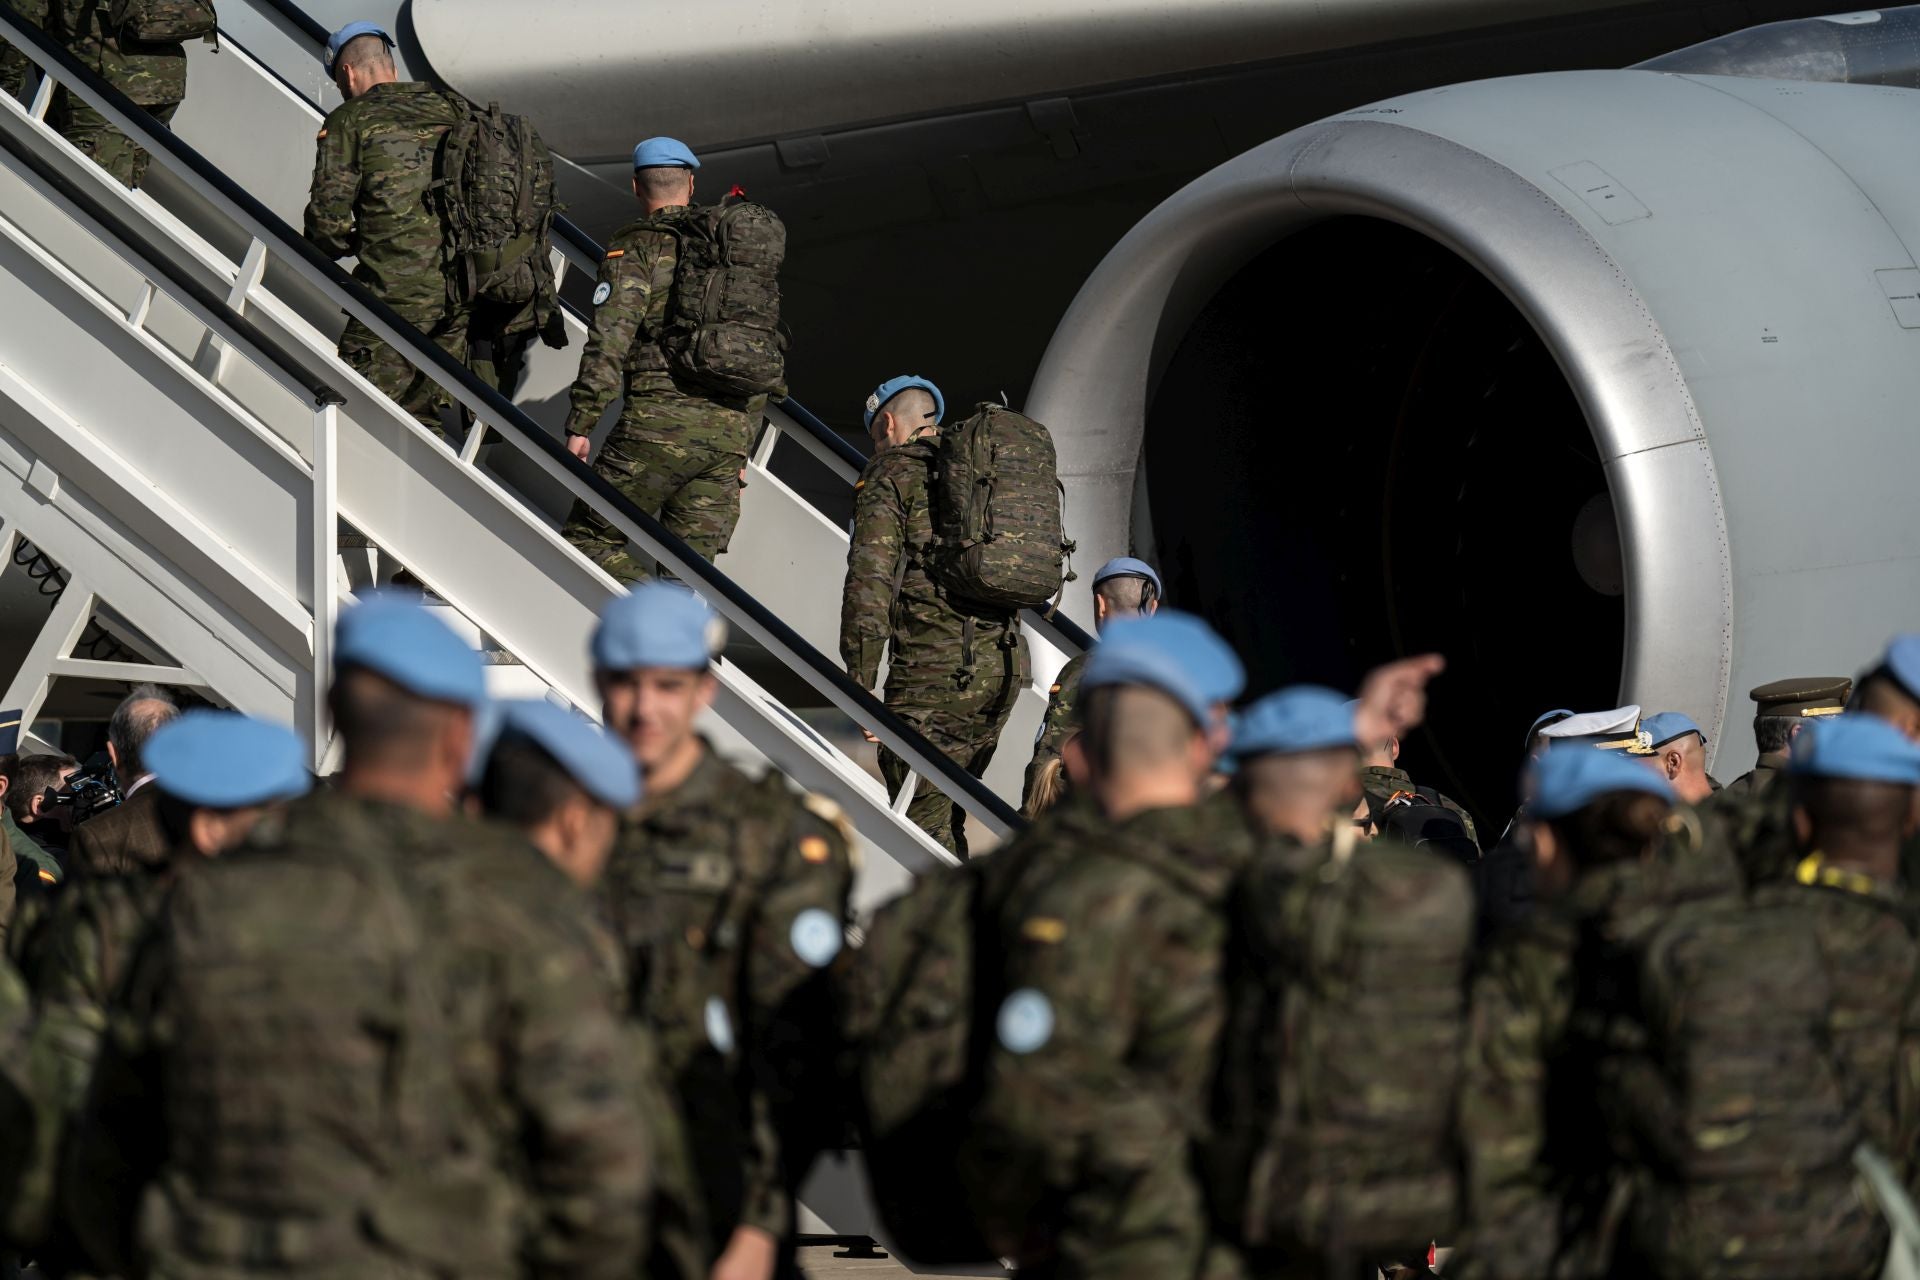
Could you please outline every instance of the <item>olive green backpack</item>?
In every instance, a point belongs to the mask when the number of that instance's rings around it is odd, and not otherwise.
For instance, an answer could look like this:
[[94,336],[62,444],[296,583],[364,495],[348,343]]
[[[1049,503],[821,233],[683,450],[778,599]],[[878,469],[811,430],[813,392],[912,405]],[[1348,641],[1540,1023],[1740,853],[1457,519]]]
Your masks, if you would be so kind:
[[107,27],[112,34],[123,36],[140,43],[173,43],[199,39],[211,43],[217,42],[218,24],[213,0],[114,0],[107,14]]
[[969,417],[942,430],[937,446],[931,486],[935,540],[928,557],[930,573],[944,590],[961,601],[998,610],[1050,607],[1072,575],[1066,565],[1074,547],[1064,534],[1064,489],[1058,478],[1055,446],[1045,425],[1002,406],[984,403]]
[[718,205],[696,207],[669,225],[677,238],[679,254],[663,346],[675,377],[719,396],[741,399],[764,395],[783,400],[786,394],[784,361],[788,341],[781,327],[779,273],[786,252],[786,229],[772,210],[746,199],[737,189]]

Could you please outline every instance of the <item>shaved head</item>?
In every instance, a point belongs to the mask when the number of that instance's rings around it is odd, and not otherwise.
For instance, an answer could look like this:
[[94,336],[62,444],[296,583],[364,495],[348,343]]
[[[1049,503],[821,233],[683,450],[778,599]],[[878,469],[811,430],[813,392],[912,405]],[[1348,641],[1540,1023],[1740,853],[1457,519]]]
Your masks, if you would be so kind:
[[376,673],[357,667],[343,671],[331,689],[329,701],[333,719],[349,761],[360,766],[406,771],[413,769],[454,722],[471,715],[465,708],[417,697]]
[[335,65],[337,76],[341,69],[349,68],[374,75],[395,73],[395,67],[391,50],[384,38],[375,34],[365,34],[350,40],[341,50]]
[[676,166],[651,166],[635,170],[634,179],[637,192],[648,202],[663,207],[689,203],[692,194],[693,176],[692,170]]
[[1260,756],[1242,762],[1236,780],[1244,807],[1258,829],[1269,834],[1286,834],[1308,843],[1324,834],[1332,817],[1342,811],[1351,812],[1359,798],[1358,753],[1349,747],[1325,750]]

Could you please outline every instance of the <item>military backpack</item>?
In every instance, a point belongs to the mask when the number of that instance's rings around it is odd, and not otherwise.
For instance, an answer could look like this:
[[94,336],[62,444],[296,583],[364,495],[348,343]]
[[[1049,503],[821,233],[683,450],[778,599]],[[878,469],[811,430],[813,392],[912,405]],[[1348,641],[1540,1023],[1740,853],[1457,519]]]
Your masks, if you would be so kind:
[[1735,900],[1684,909],[1648,939],[1639,958],[1638,1004],[1646,1038],[1646,1052],[1626,1059],[1614,1090],[1617,1127],[1630,1132],[1638,1178],[1622,1252],[1653,1274],[1677,1277],[1763,1277],[1873,1274],[1887,1235],[1855,1193],[1851,1157],[1861,1132],[1831,1056],[1826,1028],[1833,994],[1817,934],[1803,909],[1763,893],[1751,903]]
[[1366,801],[1371,819],[1380,834],[1392,837],[1409,845],[1453,858],[1466,868],[1473,869],[1480,862],[1480,850],[1461,815],[1446,805],[1438,792],[1431,788],[1415,787],[1396,792],[1383,801],[1369,795]]
[[1244,874],[1236,895],[1234,940],[1229,957],[1229,1027],[1224,1038],[1215,1148],[1207,1162],[1209,1183],[1223,1228],[1252,1246],[1356,1262],[1421,1251],[1451,1228],[1458,1217],[1458,1158],[1452,1114],[1464,1047],[1466,977],[1474,938],[1474,899],[1468,875],[1454,860],[1384,840],[1358,845],[1349,827],[1321,847],[1263,854]]
[[1065,565],[1074,547],[1064,536],[1064,489],[1057,476],[1055,446],[1045,425],[999,405],[984,403],[972,416],[941,431],[932,472],[931,497],[935,542],[927,553],[929,572],[943,589],[961,601],[990,608],[1012,610],[1050,606],[1071,576]]
[[141,43],[173,43],[199,39],[213,44],[217,40],[218,24],[213,0],[113,0],[109,10],[107,26],[110,33]]
[[776,214],[736,191],[717,205],[695,207],[669,227],[678,239],[678,260],[663,346],[675,377],[714,394],[740,400],[762,395],[785,399],[784,363],[787,340],[781,329],[779,272],[786,252],[786,229]]
[[433,187],[445,231],[451,301],[460,307],[480,301],[511,308],[533,307],[533,323],[552,345],[563,345],[564,336],[554,337],[560,318],[551,261],[551,228],[557,212],[551,155],[530,121],[491,103],[483,110],[456,98],[462,114],[445,136],[437,156]]

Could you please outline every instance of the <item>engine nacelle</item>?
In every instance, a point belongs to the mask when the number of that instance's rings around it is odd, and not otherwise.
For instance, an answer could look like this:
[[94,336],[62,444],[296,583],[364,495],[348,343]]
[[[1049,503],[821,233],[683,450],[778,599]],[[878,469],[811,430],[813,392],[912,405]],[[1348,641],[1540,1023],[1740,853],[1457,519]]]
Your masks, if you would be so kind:
[[1132,549],[1158,558],[1176,602],[1208,615],[1250,656],[1257,688],[1303,679],[1350,686],[1366,665],[1433,647],[1450,655],[1419,765],[1489,815],[1506,809],[1522,730],[1541,710],[1628,702],[1690,712],[1708,732],[1718,770],[1737,774],[1753,757],[1746,688],[1781,676],[1854,671],[1896,630],[1920,625],[1920,270],[1911,247],[1920,243],[1920,91],[1626,70],[1545,75],[1448,87],[1358,109],[1282,136],[1214,170],[1170,198],[1119,244],[1085,285],[1051,342],[1028,407],[1057,433],[1072,525],[1088,563]]

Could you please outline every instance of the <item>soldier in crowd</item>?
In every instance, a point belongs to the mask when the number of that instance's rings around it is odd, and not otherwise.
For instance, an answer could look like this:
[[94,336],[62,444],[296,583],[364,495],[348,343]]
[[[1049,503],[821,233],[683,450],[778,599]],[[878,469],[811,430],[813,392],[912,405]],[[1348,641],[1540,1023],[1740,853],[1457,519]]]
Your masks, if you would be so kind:
[[[182,876],[136,958],[124,989],[125,1016],[105,1043],[79,1124],[63,1200],[74,1238],[111,1274],[314,1274],[372,1270],[402,1274],[508,1275],[530,1258],[561,1273],[589,1263],[606,1274],[635,1265],[642,1187],[637,1129],[611,1023],[569,1018],[557,1029],[568,1042],[485,1047],[496,1054],[542,1049],[526,1063],[489,1059],[475,1039],[475,1012],[492,1015],[513,984],[497,968],[471,968],[472,938],[446,933],[487,923],[446,892],[436,899],[409,864],[484,842],[451,812],[473,753],[476,716],[487,700],[480,657],[415,603],[376,597],[341,615],[330,706],[344,755],[338,782],[257,825],[245,845]],[[561,1064],[537,1082],[543,1096],[475,1096],[476,1083],[494,1074]],[[509,1157],[497,1135],[510,1118],[527,1145]],[[522,1212],[522,1179],[544,1195]]]
[[136,687],[117,707],[109,723],[107,749],[123,799],[120,803],[78,825],[73,831],[68,862],[76,875],[121,875],[135,873],[166,861],[174,843],[158,819],[159,802],[144,755],[145,745],[155,732],[176,718],[180,711],[170,694],[157,685],[145,684]]
[[17,892],[16,910],[20,901],[51,891],[64,877],[64,869],[59,861],[21,828],[15,818],[13,805],[8,802],[21,776],[22,756],[11,752],[0,756],[0,833],[4,833],[6,846],[16,861],[14,880]]
[[624,829],[603,882],[602,899],[630,966],[630,1010],[653,1030],[693,1150],[700,1187],[700,1215],[709,1228],[705,1261],[716,1277],[794,1277],[795,1190],[817,1152],[839,1137],[832,1108],[822,1105],[835,1069],[831,1006],[825,971],[843,945],[852,875],[848,830],[838,809],[822,798],[794,796],[777,773],[755,782],[722,760],[695,727],[718,687],[709,665],[725,628],[703,601],[679,586],[655,582],[611,602],[593,639],[592,656],[606,725],[627,744],[641,770],[648,799]]
[[[616,395],[624,400],[619,422],[602,446],[594,468],[627,497],[709,561],[724,551],[739,517],[743,470],[760,419],[757,401],[730,398],[684,383],[673,374],[663,342],[680,258],[679,226],[692,217],[697,157],[676,139],[657,137],[642,141],[634,150],[633,191],[643,208],[642,217],[614,234],[600,270],[587,344],[572,391],[566,428],[568,448],[583,462],[590,456],[592,432]],[[626,536],[580,502],[563,530],[569,540],[620,582],[644,578],[646,570],[630,556]]]
[[1842,677],[1796,677],[1759,686],[1749,692],[1756,707],[1753,726],[1759,757],[1752,771],[1727,784],[1725,790],[1735,797],[1764,794],[1784,771],[1792,740],[1803,727],[1817,719],[1841,714],[1852,691],[1852,680]]
[[[372,296],[460,361],[466,360],[466,312],[450,304],[441,219],[432,194],[437,149],[464,109],[455,100],[426,84],[400,81],[392,55],[393,37],[374,22],[359,21],[344,26],[329,39],[327,69],[346,101],[327,116],[317,136],[317,151],[304,233],[321,251],[335,258],[357,257],[354,276]],[[441,429],[441,412],[451,401],[439,384],[355,317],[349,319],[338,346],[342,359],[408,413],[432,430]]]
[[[0,91],[25,101],[27,84],[36,65],[23,51],[4,41],[0,41]],[[49,0],[6,0],[6,6],[13,16],[42,29],[47,27]]]
[[1436,790],[1419,786],[1407,771],[1400,767],[1401,741],[1397,736],[1380,742],[1363,745],[1360,772],[1361,787],[1371,809],[1383,813],[1397,802],[1414,804],[1424,808],[1434,806],[1444,809],[1456,819],[1470,849],[1461,850],[1469,864],[1478,861],[1479,853],[1477,831],[1471,817],[1461,805]]
[[[858,481],[840,628],[840,650],[850,677],[864,689],[876,688],[883,653],[888,660],[885,706],[973,776],[984,775],[1019,692],[1028,678],[1028,656],[1016,621],[1009,613],[984,611],[950,598],[933,576],[926,560],[934,541],[929,472],[945,403],[937,387],[927,379],[906,375],[885,381],[868,399],[864,416],[876,450]],[[950,851],[966,856],[965,815],[942,790],[922,779],[907,811],[910,819]],[[910,770],[906,762],[882,746],[879,763],[890,790],[898,792]]]
[[[180,0],[153,0],[127,7],[90,0],[55,0],[44,19],[78,61],[149,114],[157,125],[166,127],[185,98],[187,75],[186,39],[216,40],[218,30],[207,18],[212,5]],[[62,89],[53,104],[52,120],[70,142],[128,188],[140,187],[151,157],[77,94]]]
[[984,1093],[963,1167],[972,1199],[1000,1220],[1025,1225],[1026,1238],[1001,1241],[1023,1276],[1151,1278],[1231,1274],[1231,1256],[1217,1256],[1197,1164],[1224,1004],[1225,896],[1246,850],[1226,841],[1200,804],[1224,737],[1215,714],[1243,682],[1232,651],[1196,617],[1166,611],[1111,628],[1083,669],[1079,705],[1082,728],[1067,752],[1076,788],[1104,816],[1087,826],[1058,829],[1071,846],[1047,851],[1057,869],[1022,885],[995,916],[1006,994],[994,1020]]
[[[1084,652],[1067,661],[1051,687],[1045,717],[1025,779],[1021,809],[1030,818],[1043,806],[1035,806],[1036,787],[1060,769],[1061,749],[1077,724],[1074,714],[1080,678],[1089,654]],[[1119,557],[1107,562],[1095,574],[1092,582],[1096,632],[1103,632],[1110,622],[1137,616],[1150,616],[1158,610],[1164,591],[1157,572],[1144,561],[1131,557]]]
[[1720,789],[1706,770],[1706,736],[1694,721],[1683,713],[1670,711],[1644,716],[1641,726],[1647,736],[1645,748],[1656,771],[1669,782],[1681,803],[1700,805]]

